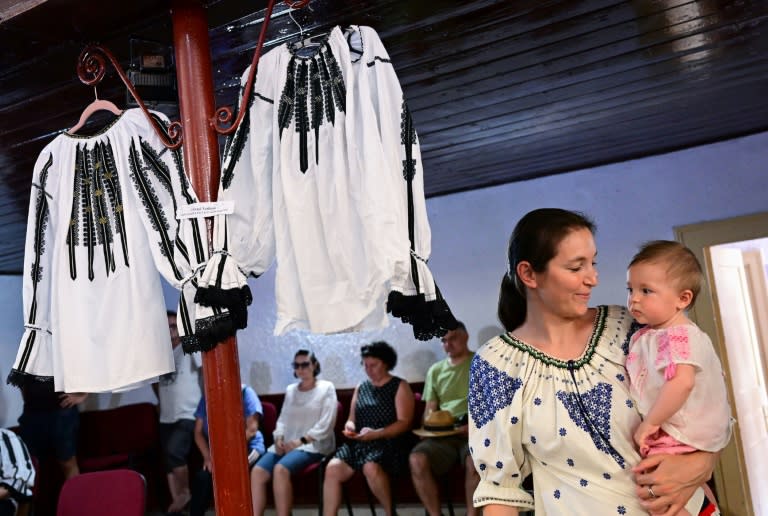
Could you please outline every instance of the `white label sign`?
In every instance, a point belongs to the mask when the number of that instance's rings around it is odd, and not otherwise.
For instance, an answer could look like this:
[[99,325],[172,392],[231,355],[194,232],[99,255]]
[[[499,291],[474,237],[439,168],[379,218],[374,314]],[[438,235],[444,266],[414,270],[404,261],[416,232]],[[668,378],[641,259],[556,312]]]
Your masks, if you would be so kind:
[[214,216],[223,214],[225,215],[232,214],[234,210],[234,201],[223,201],[219,202],[203,202],[182,206],[178,209],[176,217],[178,219],[185,219],[189,218]]

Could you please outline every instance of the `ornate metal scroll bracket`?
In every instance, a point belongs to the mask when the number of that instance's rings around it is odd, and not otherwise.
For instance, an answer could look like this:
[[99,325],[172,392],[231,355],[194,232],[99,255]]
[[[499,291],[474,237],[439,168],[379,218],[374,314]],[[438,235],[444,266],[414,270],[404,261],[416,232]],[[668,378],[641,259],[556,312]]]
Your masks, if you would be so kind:
[[152,116],[131,82],[114,56],[107,48],[94,44],[89,44],[81,52],[77,64],[77,73],[80,81],[87,85],[94,87],[100,83],[106,73],[106,60],[108,60],[119,76],[140,108],[148,119],[158,136],[166,147],[174,150],[179,148],[182,143],[182,124],[178,121],[172,122],[167,129],[160,126],[159,122]]
[[[228,106],[218,108],[213,123],[216,132],[223,135],[230,135],[235,132],[242,121],[252,92],[254,81],[259,60],[266,36],[267,29],[271,18],[275,0],[269,0],[266,10],[259,37],[252,60],[247,81],[245,85],[236,118],[233,121],[234,115],[232,108]],[[310,0],[283,0],[286,5],[292,9],[299,9],[309,4]]]

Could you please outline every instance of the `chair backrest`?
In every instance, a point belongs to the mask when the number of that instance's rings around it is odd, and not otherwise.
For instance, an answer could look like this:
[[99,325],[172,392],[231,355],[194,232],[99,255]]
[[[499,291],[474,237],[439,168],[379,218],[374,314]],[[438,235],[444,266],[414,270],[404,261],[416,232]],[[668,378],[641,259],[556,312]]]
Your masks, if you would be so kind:
[[79,474],[69,479],[64,484],[60,493],[56,516],[144,516],[146,509],[146,485],[144,477],[139,473],[133,470],[123,469],[118,469]]
[[154,449],[159,440],[159,427],[156,406],[150,403],[140,403],[121,406],[112,409],[82,412],[80,416],[80,429],[78,433],[78,458],[97,457],[120,453],[134,454],[147,452]]
[[344,412],[344,408],[341,401],[337,401],[337,414],[334,429],[335,438],[337,447],[341,445],[343,437],[342,431],[343,431],[346,420]]
[[260,429],[264,438],[266,447],[270,447],[273,442],[273,433],[276,427],[277,415],[277,408],[272,402],[262,401],[262,408],[263,412],[262,419],[260,423]]

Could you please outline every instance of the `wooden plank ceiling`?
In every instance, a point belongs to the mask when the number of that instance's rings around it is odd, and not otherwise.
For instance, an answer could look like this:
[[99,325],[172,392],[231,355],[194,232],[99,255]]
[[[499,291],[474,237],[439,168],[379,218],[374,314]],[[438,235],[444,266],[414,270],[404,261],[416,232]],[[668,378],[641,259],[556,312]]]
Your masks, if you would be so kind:
[[[403,85],[422,142],[426,193],[431,196],[522,180],[723,140],[768,129],[768,1],[732,0],[560,0],[454,0],[432,1],[396,0],[316,0],[294,15],[305,31],[319,32],[338,24],[371,25],[380,33]],[[60,131],[76,122],[83,107],[93,98],[93,91],[78,82],[74,62],[85,43],[96,41],[108,46],[126,68],[130,61],[130,37],[170,44],[173,30],[166,1],[50,0],[46,2],[20,2],[26,10],[0,24],[0,273],[21,273],[32,167],[40,149]],[[207,2],[218,106],[233,104],[240,75],[251,59],[266,1],[223,0]],[[295,36],[299,30],[280,3],[270,26],[267,50]],[[114,73],[98,88],[100,96],[125,105],[125,91]],[[178,115],[175,105],[160,106],[174,120]]]

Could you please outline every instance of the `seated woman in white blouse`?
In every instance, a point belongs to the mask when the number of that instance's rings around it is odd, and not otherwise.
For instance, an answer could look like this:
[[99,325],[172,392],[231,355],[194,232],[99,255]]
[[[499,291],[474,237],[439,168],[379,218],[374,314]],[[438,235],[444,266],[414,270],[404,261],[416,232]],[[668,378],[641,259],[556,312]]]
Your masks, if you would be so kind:
[[288,386],[280,414],[273,434],[274,443],[256,463],[250,472],[253,512],[255,516],[264,514],[267,498],[266,485],[272,478],[276,515],[281,516],[290,516],[293,503],[293,493],[291,475],[301,471],[308,465],[321,459],[335,450],[334,426],[337,414],[337,398],[335,388],[331,382],[315,378],[321,371],[320,364],[312,352],[302,349],[296,352],[292,366],[299,381]]

